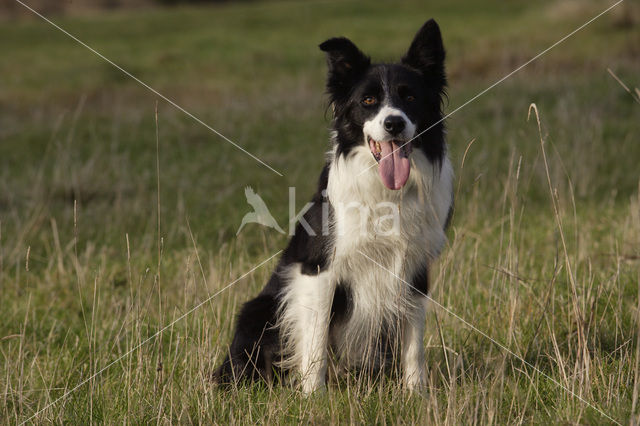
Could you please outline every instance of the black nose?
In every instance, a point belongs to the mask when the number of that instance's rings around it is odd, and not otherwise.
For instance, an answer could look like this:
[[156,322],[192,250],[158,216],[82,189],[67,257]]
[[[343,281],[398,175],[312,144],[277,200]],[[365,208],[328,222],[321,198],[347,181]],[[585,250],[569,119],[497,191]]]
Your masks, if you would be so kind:
[[403,131],[405,127],[405,120],[400,116],[392,115],[385,118],[384,123],[384,129],[392,135],[397,135]]

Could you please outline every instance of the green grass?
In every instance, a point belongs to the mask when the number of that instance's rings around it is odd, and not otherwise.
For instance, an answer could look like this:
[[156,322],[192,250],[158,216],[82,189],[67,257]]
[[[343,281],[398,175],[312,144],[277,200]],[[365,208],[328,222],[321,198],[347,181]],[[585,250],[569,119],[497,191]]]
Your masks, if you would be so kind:
[[[434,304],[428,318],[426,343],[429,387],[425,395],[406,395],[395,380],[350,377],[330,385],[327,392],[306,399],[293,387],[252,386],[223,392],[209,384],[208,374],[227,349],[235,310],[264,284],[275,262],[269,262],[129,355],[121,356],[286,245],[286,238],[253,224],[234,236],[246,210],[243,187],[253,185],[283,227],[288,219],[288,186],[296,186],[299,209],[311,195],[328,145],[324,58],[316,46],[329,36],[346,35],[378,60],[393,60],[403,54],[417,28],[430,16],[440,22],[448,52],[449,112],[607,7],[599,2],[433,2],[403,1],[393,6],[361,1],[314,1],[306,2],[260,2],[196,8],[187,7],[54,18],[57,23],[284,174],[281,178],[161,100],[158,105],[158,152],[155,116],[157,97],[40,19],[25,19],[0,25],[0,380],[0,420],[6,423],[150,423],[498,423],[605,423],[610,421],[557,385],[556,381],[621,423],[638,420],[638,311],[640,278],[639,105],[607,72],[608,67],[632,88],[639,86],[640,19],[636,5],[622,5],[447,120],[450,154],[456,169],[456,210],[448,246],[433,271],[433,299],[511,349],[518,357],[509,354]],[[536,121],[526,119],[531,102],[539,108],[551,187],[550,191]],[[116,359],[115,364],[64,399],[56,399]],[[160,233],[156,223],[160,177]]]

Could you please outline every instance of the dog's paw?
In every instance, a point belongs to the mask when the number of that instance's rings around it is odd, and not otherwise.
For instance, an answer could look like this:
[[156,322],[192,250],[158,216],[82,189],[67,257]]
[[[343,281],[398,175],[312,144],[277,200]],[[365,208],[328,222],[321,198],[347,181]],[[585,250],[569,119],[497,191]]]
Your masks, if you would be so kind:
[[326,390],[326,380],[322,374],[307,374],[307,375],[300,377],[299,386],[300,390],[303,394],[308,395],[321,392]]
[[426,389],[426,382],[425,375],[424,371],[416,371],[409,374],[405,373],[403,379],[404,389],[412,393],[423,393]]

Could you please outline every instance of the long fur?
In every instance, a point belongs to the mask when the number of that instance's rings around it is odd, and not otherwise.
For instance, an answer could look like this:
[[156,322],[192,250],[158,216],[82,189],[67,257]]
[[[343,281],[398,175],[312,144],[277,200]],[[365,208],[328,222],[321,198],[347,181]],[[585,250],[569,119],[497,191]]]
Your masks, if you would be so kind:
[[[343,368],[378,369],[392,363],[400,363],[404,385],[416,390],[425,384],[423,340],[429,267],[441,252],[446,240],[445,234],[452,208],[453,169],[447,157],[443,123],[436,124],[442,117],[441,106],[446,82],[444,74],[444,50],[438,26],[432,19],[422,26],[400,64],[374,64],[347,38],[332,38],[319,46],[327,53],[329,69],[327,87],[334,111],[330,149],[311,208],[301,218],[314,232],[310,233],[299,223],[270,280],[258,296],[244,305],[237,319],[236,331],[227,357],[214,374],[219,383],[271,378],[275,368],[285,376],[291,371],[305,393],[324,387],[330,357]],[[410,171],[408,180],[400,190],[390,190],[381,183],[377,162],[367,141],[390,138],[384,120],[391,115],[404,122],[403,130],[392,137],[407,140],[424,131],[422,135],[411,142]],[[372,96],[380,105],[370,107],[362,102],[363,96]]]

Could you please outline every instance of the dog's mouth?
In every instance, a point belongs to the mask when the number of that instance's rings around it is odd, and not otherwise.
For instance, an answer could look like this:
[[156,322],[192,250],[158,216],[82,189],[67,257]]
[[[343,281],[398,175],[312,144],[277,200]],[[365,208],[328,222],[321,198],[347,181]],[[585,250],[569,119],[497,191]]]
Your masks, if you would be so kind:
[[410,171],[410,163],[409,156],[412,151],[412,144],[406,142],[393,140],[387,141],[377,141],[367,136],[370,149],[375,159],[378,163],[378,169],[381,180],[386,187],[393,190],[399,190],[405,185],[408,179]]

